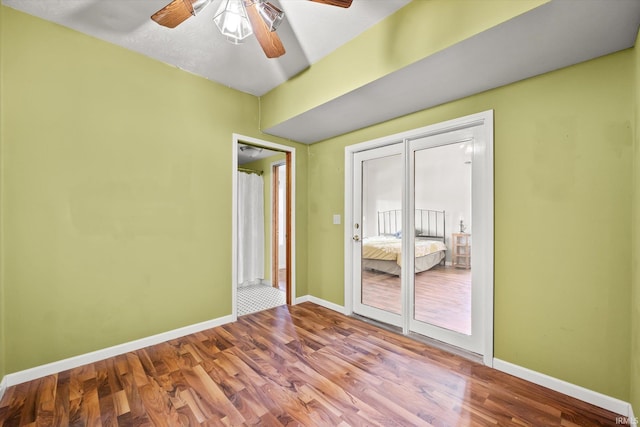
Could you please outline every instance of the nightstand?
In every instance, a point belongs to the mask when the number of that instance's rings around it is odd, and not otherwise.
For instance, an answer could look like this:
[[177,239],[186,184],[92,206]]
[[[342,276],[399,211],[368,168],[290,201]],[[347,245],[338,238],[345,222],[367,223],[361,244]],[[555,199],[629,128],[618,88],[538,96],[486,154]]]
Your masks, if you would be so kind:
[[458,268],[471,269],[471,235],[466,233],[454,233],[452,236],[452,263],[453,267]]

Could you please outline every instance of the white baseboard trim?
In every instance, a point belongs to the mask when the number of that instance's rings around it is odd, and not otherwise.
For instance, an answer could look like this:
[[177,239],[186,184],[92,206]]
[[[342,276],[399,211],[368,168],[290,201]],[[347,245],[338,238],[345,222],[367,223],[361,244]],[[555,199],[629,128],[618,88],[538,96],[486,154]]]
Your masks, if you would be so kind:
[[7,379],[5,375],[0,382],[0,399],[1,401],[7,388]]
[[633,407],[630,403],[629,406],[629,419],[627,420],[627,424],[629,424],[631,426],[639,426],[640,424],[640,420],[634,415],[633,414]]
[[233,321],[233,315],[228,315],[223,317],[187,326],[144,338],[69,358],[17,372],[6,375],[3,379],[4,388],[30,381],[101,360],[134,351],[153,345],[226,324]]
[[[13,373],[5,375],[0,382],[0,400],[8,387],[33,380],[126,353],[219,326],[233,322],[233,315],[223,317],[199,323],[99,350]],[[532,370],[499,359],[493,358],[493,368],[539,385],[603,408],[626,417],[631,421],[631,425],[639,425],[634,415],[633,409],[630,403],[596,392]],[[310,295],[296,298],[295,303],[311,302],[334,311],[345,314],[345,307]]]
[[553,390],[575,398],[629,418],[634,420],[631,404],[627,402],[614,398],[556,378],[495,358],[493,360],[493,368],[517,377]]
[[[629,424],[635,426],[640,424],[634,415],[632,405],[629,403],[585,388],[526,368],[493,357],[493,368],[509,374],[583,401],[608,410],[615,413],[628,418]],[[342,314],[346,314],[345,307],[319,298],[311,295],[307,295],[296,298],[295,303],[311,302]]]
[[325,300],[319,298],[311,295],[307,295],[300,297],[296,298],[296,305],[305,302],[310,302],[343,314],[345,314],[345,307]]
[[628,414],[629,421],[628,425],[636,426],[640,425],[640,421],[637,416],[634,415],[633,407],[630,403],[629,408],[629,416]]
[[[108,358],[123,354],[180,337],[233,322],[235,318],[231,315],[180,328],[148,337],[65,359],[6,375],[0,383],[0,399],[7,387],[8,387],[54,374]],[[308,295],[296,299],[296,304],[309,301],[340,313],[344,313],[344,307],[313,296]]]

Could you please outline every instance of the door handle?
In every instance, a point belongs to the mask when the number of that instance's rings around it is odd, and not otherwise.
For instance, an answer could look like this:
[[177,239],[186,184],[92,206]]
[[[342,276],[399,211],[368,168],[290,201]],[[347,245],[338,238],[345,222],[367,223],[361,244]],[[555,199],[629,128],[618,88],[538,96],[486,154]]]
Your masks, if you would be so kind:
[[360,239],[359,234],[358,236],[357,234],[353,236],[353,240],[357,242],[361,240]]

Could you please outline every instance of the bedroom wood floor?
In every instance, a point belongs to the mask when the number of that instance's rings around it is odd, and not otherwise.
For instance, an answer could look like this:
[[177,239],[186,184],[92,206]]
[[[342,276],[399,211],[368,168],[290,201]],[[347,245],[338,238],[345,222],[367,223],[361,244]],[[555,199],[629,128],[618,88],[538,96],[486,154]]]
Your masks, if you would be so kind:
[[[471,270],[461,269],[439,265],[415,275],[416,290],[415,319],[469,335],[471,331]],[[364,270],[362,274],[363,288],[362,303],[388,311],[399,314],[401,309],[400,280],[398,276],[376,271]]]
[[615,425],[615,414],[445,352],[310,303],[305,303],[292,307],[284,306],[242,317],[236,322],[9,388],[0,404],[0,426],[151,426],[219,425],[388,426],[436,425],[440,426],[499,425],[568,426]]

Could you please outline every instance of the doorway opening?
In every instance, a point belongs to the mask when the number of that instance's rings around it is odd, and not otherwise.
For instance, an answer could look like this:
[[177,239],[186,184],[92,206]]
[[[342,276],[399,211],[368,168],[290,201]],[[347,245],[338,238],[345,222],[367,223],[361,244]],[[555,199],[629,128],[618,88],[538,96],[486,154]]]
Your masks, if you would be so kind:
[[292,208],[295,202],[294,187],[295,149],[266,141],[234,134],[233,143],[234,158],[232,231],[233,235],[233,288],[232,296],[234,317],[268,309],[293,302],[295,293],[294,267],[295,261],[295,239],[294,232],[295,216]]

